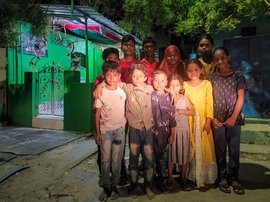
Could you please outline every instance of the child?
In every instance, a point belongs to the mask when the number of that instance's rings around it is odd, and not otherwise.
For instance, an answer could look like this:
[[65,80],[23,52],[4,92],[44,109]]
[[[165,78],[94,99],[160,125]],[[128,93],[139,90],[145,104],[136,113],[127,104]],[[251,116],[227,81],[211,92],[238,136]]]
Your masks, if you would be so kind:
[[159,69],[163,69],[166,73],[168,77],[169,76],[175,73],[179,74],[184,80],[186,79],[186,75],[184,63],[181,58],[179,49],[174,45],[171,45],[167,47],[165,51],[164,58],[159,67]]
[[168,174],[169,174],[168,179],[168,186],[171,187],[173,180],[173,167],[174,163],[178,167],[181,172],[182,187],[186,191],[190,191],[191,189],[190,185],[187,182],[187,176],[188,172],[187,168],[187,164],[190,163],[190,130],[189,125],[188,116],[194,116],[195,112],[194,108],[187,96],[184,95],[183,82],[182,78],[177,74],[173,74],[169,80],[169,85],[172,98],[174,105],[176,108],[176,114],[175,116],[177,124],[175,130],[175,135],[173,144],[170,146],[169,151]]
[[103,188],[103,192],[100,194],[99,199],[101,201],[106,201],[110,195],[113,200],[118,198],[119,194],[117,190],[117,184],[119,180],[120,175],[121,161],[122,160],[125,142],[125,128],[126,120],[124,115],[125,111],[125,105],[126,95],[122,89],[117,86],[118,81],[120,77],[120,68],[118,63],[111,61],[104,63],[102,67],[105,80],[106,84],[103,90],[103,94],[100,99],[96,99],[94,104],[95,110],[96,129],[97,133],[96,140],[97,144],[100,145],[101,157],[101,175],[100,184]]
[[[118,49],[111,47],[104,49],[103,53],[102,51],[102,56],[103,62],[110,61],[114,61],[118,63],[119,63],[119,53]],[[95,81],[95,86],[96,86],[102,82],[104,81],[104,75],[102,74],[98,76],[97,77]]]
[[144,64],[137,62],[131,65],[128,71],[129,75],[131,76],[131,80],[134,87],[132,88],[125,88],[127,96],[126,111],[126,117],[128,121],[130,128],[129,135],[130,151],[129,168],[131,181],[131,185],[130,196],[137,197],[138,174],[139,170],[138,171],[139,156],[142,151],[144,174],[144,179],[146,187],[146,194],[149,199],[152,199],[156,196],[152,190],[152,183],[154,171],[154,163],[153,140],[153,135],[152,131],[153,123],[153,118],[151,104],[151,94],[153,90],[152,86],[146,84],[147,76],[147,69]]
[[[197,60],[190,60],[186,65],[186,69],[187,73],[188,81],[184,83],[184,87],[186,96],[188,96],[199,116],[196,115],[196,131],[195,136],[191,137],[192,150],[191,152],[193,156],[190,156],[193,158],[195,153],[196,168],[195,170],[196,180],[197,186],[208,189],[210,184],[214,184],[216,178],[217,172],[214,142],[210,124],[213,117],[213,101],[212,88],[211,83],[207,80],[200,80],[203,73],[203,68],[201,63]],[[190,174],[195,174],[191,172]]]
[[198,59],[202,64],[204,68],[203,76],[206,78],[214,72],[215,68],[212,57],[212,50],[214,46],[214,42],[212,37],[208,34],[204,34],[199,38],[197,46],[197,49],[199,57]]
[[154,135],[154,148],[156,160],[156,172],[158,176],[158,181],[159,186],[163,193],[166,193],[167,191],[165,184],[164,178],[167,174],[166,171],[168,155],[168,143],[171,144],[173,143],[174,127],[176,126],[176,122],[174,117],[175,109],[171,102],[170,95],[166,93],[165,89],[167,85],[167,76],[164,70],[156,69],[152,74],[152,83],[155,90],[151,95],[152,101],[152,110],[154,121],[154,125],[153,129]]
[[121,81],[127,83],[131,83],[131,79],[129,77],[128,70],[131,64],[132,64],[139,61],[135,58],[135,53],[136,49],[135,44],[135,39],[133,36],[129,35],[126,35],[122,38],[121,43],[121,49],[124,55],[124,57],[120,60],[121,74]]
[[143,48],[144,58],[140,61],[147,67],[148,71],[147,76],[147,81],[146,83],[150,85],[152,84],[151,77],[152,77],[152,73],[156,68],[157,70],[158,65],[159,65],[155,58],[156,44],[155,40],[151,37],[145,37],[143,41]]
[[[129,166],[131,186],[130,192],[130,196],[136,198],[138,194],[138,181],[139,165],[138,167],[140,153],[142,153],[143,160],[144,176],[144,182],[146,186],[146,194],[149,199],[153,199],[155,197],[155,193],[152,190],[152,185],[154,170],[154,163],[153,140],[153,134],[152,129],[153,125],[153,118],[151,104],[151,94],[153,91],[153,87],[144,83],[147,79],[147,69],[144,64],[140,62],[136,62],[131,65],[128,71],[133,85],[127,85],[124,83],[120,83],[119,86],[121,86],[126,93],[127,97],[126,106],[126,116],[128,123],[130,127],[129,134],[129,145],[130,151]],[[93,92],[94,97],[98,97],[101,93],[102,89],[101,85]]]
[[[108,61],[114,61],[118,63],[119,63],[119,53],[118,49],[111,47],[104,49],[104,51],[102,53],[103,63],[107,62]],[[99,169],[100,177],[101,175],[101,158],[100,149],[100,145],[96,145],[98,146],[98,153],[97,162]],[[98,76],[95,81],[95,86],[96,86],[104,81],[104,74],[102,74]]]
[[[225,48],[219,47],[213,51],[214,62],[218,69],[215,73],[210,76],[210,80],[213,86],[214,104],[214,118],[212,121],[214,138],[215,140],[216,152],[218,168],[219,188],[222,192],[229,193],[231,192],[228,182],[232,185],[233,189],[236,194],[245,194],[244,189],[238,181],[239,164],[241,125],[243,124],[241,113],[244,101],[244,95],[245,81],[243,75],[238,71],[234,71],[229,64],[229,53]],[[226,163],[227,145],[229,150],[229,158],[228,169]]]

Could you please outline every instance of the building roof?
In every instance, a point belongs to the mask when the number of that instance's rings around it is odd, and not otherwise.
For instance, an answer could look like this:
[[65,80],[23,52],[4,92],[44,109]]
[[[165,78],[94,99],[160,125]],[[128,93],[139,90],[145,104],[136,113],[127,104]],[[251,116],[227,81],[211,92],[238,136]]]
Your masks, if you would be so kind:
[[[66,21],[66,24],[77,24],[79,27],[84,28],[85,19],[87,19],[87,25],[94,27],[95,27],[94,31],[96,31],[98,35],[103,35],[107,37],[112,38],[116,43],[125,35],[130,34],[125,30],[123,29],[113,22],[99,13],[89,6],[82,6],[74,5],[74,9],[69,5],[44,4],[40,6],[45,9],[50,16],[59,17],[62,21]],[[138,38],[136,36],[132,36],[134,37],[137,44],[141,45],[142,41]],[[99,29],[96,28],[98,25]],[[73,16],[72,13],[72,9],[73,11]],[[93,30],[90,31],[93,32]]]

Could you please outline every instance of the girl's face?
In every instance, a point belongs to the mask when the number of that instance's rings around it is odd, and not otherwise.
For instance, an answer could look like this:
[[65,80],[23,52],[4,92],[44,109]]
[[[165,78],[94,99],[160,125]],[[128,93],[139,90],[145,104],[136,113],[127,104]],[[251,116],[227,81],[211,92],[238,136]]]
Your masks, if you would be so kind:
[[135,69],[131,76],[132,82],[133,85],[139,87],[144,85],[147,78],[144,72],[140,70],[136,69]]
[[229,68],[229,56],[222,50],[217,50],[214,54],[214,63],[218,68],[219,70],[223,70]]
[[187,69],[187,75],[189,80],[200,80],[200,77],[203,70],[195,63],[190,63],[192,64],[188,64]]
[[159,74],[155,74],[153,78],[152,79],[152,83],[155,90],[159,92],[164,93],[165,91],[165,89],[167,85],[167,76],[163,73]]
[[180,81],[176,79],[177,80],[171,80],[169,87],[170,88],[170,92],[173,94],[179,94],[179,93],[182,89],[183,87],[180,82]]
[[166,59],[167,63],[171,66],[175,65],[179,62],[180,58],[180,54],[179,56],[178,52],[170,52],[166,57]]
[[208,39],[203,38],[199,43],[198,50],[200,53],[211,53],[213,47],[211,43]]

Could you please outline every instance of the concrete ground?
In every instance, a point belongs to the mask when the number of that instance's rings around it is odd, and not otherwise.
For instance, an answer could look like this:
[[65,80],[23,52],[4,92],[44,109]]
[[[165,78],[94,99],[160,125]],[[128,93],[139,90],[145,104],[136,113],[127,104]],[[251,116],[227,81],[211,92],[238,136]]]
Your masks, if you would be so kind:
[[[18,172],[0,183],[0,202],[21,201],[33,202],[36,201],[64,201],[62,202],[77,201],[88,202],[98,201],[98,196],[102,190],[98,185],[98,168],[96,162],[96,147],[93,143],[94,139],[87,134],[74,134],[80,136],[72,141],[59,146],[36,155],[19,155],[0,165],[0,175],[2,170],[7,170],[14,166],[27,168]],[[160,194],[152,201],[184,201],[197,202],[232,201],[263,202],[269,201],[270,197],[270,145],[241,144],[241,155],[240,180],[245,188],[246,194],[241,196],[237,195],[233,192],[230,194],[221,193],[218,189],[211,189],[205,192],[198,190],[187,192],[182,191],[179,185],[176,184],[173,192],[166,194]],[[127,192],[127,187],[121,187],[120,190],[121,197],[116,201],[148,201],[146,195],[141,191],[142,194],[135,199],[129,198]],[[128,158],[127,152],[125,157]]]

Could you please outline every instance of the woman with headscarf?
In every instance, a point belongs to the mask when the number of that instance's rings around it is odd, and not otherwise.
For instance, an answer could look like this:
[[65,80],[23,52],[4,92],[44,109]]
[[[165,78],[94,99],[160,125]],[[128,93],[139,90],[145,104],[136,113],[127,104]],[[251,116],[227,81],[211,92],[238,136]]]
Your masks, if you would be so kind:
[[186,76],[185,67],[183,60],[181,58],[180,52],[176,45],[169,45],[166,49],[165,51],[164,58],[159,67],[161,69],[165,70],[166,73],[168,77],[173,74],[177,73],[178,74],[182,77],[183,80],[186,80]]

